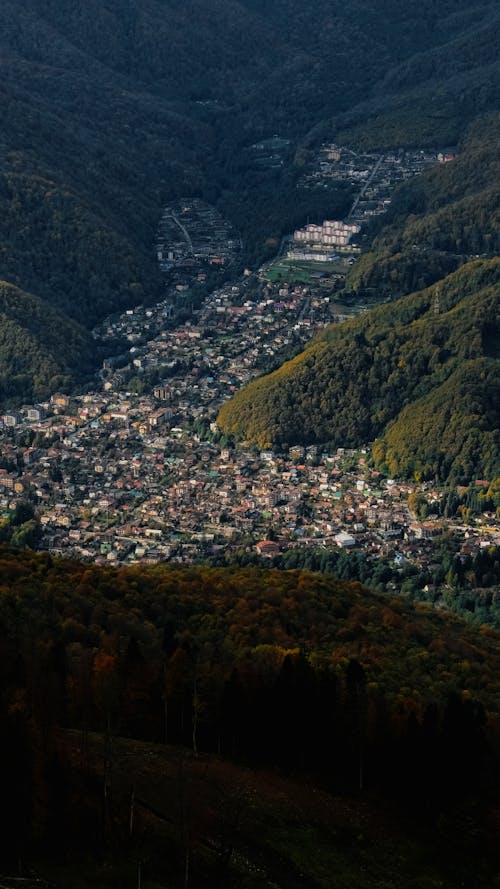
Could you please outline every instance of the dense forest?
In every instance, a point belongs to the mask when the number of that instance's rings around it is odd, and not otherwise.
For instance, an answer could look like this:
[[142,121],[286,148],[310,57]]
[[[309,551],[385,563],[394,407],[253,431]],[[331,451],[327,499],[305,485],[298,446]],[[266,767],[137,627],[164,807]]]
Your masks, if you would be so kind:
[[498,108],[500,97],[500,65],[498,57],[498,42],[500,30],[500,15],[496,6],[487,4],[483,9],[471,7],[467,10],[455,6],[455,11],[435,25],[439,33],[443,27],[448,39],[435,47],[430,40],[423,51],[417,52],[390,70],[376,83],[373,95],[335,120],[339,140],[349,144],[372,148],[391,148],[398,144],[423,145],[456,145],[463,133],[464,126],[482,114]]
[[[339,120],[334,126],[348,126],[341,116],[361,102],[387,101],[402,125],[393,142],[406,145],[413,140],[400,106],[409,82],[440,84],[456,46],[460,49],[460,126],[466,126],[468,93],[474,91],[475,114],[496,104],[491,87],[477,88],[478,71],[494,64],[490,47],[495,20],[493,4],[414,2],[385,4],[383,17],[376,2],[334,3],[324,1],[310,8],[291,0],[270,4],[258,0],[179,3],[174,0],[149,0],[57,3],[50,0],[5,1],[0,12],[2,117],[0,195],[0,279],[55,310],[61,330],[74,321],[80,346],[71,350],[69,365],[41,330],[40,349],[49,351],[55,366],[38,373],[38,347],[23,367],[27,396],[58,376],[70,382],[85,373],[94,356],[85,331],[106,313],[155,298],[163,291],[153,249],[155,230],[165,202],[182,194],[195,194],[218,205],[244,235],[245,262],[255,262],[275,249],[279,236],[311,215],[343,215],[350,195],[334,188],[313,199],[295,187],[302,168],[297,149],[322,120],[331,136],[333,115]],[[253,169],[247,152],[253,143],[277,132],[290,140],[289,156],[281,169]],[[9,354],[25,353],[30,333],[22,324],[5,330],[4,345]],[[457,112],[446,91],[434,90],[433,114],[446,122]],[[16,380],[2,395],[16,397],[20,389]],[[363,103],[358,114],[367,117]]]
[[[402,887],[439,885],[452,888],[459,872],[464,886],[494,885],[496,831],[493,815],[500,790],[498,721],[500,638],[495,630],[474,630],[455,617],[367,591],[360,585],[305,571],[152,567],[127,569],[101,568],[3,549],[0,554],[2,786],[9,814],[0,861],[5,873],[36,867],[38,873],[57,875],[65,886],[70,873],[79,887],[76,867],[91,854],[93,870],[108,863],[102,886],[135,886],[136,871],[114,873],[110,861],[142,860],[149,866],[150,886],[265,886],[266,872],[252,882],[235,849],[264,864],[263,849],[282,849],[274,865],[284,887],[331,887],[330,856],[344,856],[334,864],[341,888],[373,886],[387,889],[395,878]],[[299,787],[322,794],[335,824],[337,806],[344,816],[342,833],[317,824],[318,812],[306,815],[309,832],[327,831],[319,845],[325,858],[313,867],[304,835],[303,862],[292,855],[289,843],[298,829],[292,811],[282,824],[255,770],[268,771],[267,788],[282,780],[281,798],[299,808]],[[407,837],[399,840],[398,860],[383,863],[374,850],[374,824],[390,818],[390,810],[407,820]],[[428,873],[419,856],[438,830],[442,860],[427,862]],[[249,845],[247,817],[265,826],[259,853]],[[222,795],[223,775],[236,781],[232,801],[225,795],[226,821],[214,798]],[[362,847],[350,850],[353,814],[364,822]],[[240,826],[237,815],[251,790],[251,803]],[[404,851],[412,829],[416,849]],[[184,812],[194,783],[197,797]],[[204,866],[198,844],[205,835]],[[188,849],[193,869],[185,878]],[[466,864],[474,849],[474,871]],[[402,824],[391,831],[393,844]]]
[[0,401],[11,397],[25,401],[45,398],[59,389],[66,390],[71,384],[76,360],[82,373],[90,373],[96,350],[90,335],[84,328],[68,318],[62,316],[40,299],[4,282],[0,282]]
[[285,446],[296,441],[354,448],[378,438],[372,451],[376,463],[388,473],[466,482],[472,478],[492,478],[500,474],[498,412],[500,393],[498,386],[498,345],[500,338],[498,307],[500,259],[470,262],[435,286],[391,303],[384,304],[345,324],[329,326],[305,351],[268,376],[255,380],[221,408],[218,421],[223,431],[265,446]]
[[[243,547],[235,553],[222,551],[210,559],[210,564],[221,567],[231,565],[278,568],[282,570],[303,569],[333,574],[342,580],[360,582],[375,592],[390,591],[393,596],[400,595],[412,602],[428,602],[437,607],[452,610],[477,626],[491,625],[500,630],[500,546],[486,547],[474,555],[459,554],[456,538],[451,534],[443,537],[439,544],[434,546],[432,563],[425,568],[399,557],[396,546],[385,554],[371,557],[362,551],[352,553],[342,548],[310,547],[291,548],[271,558],[263,557]],[[443,497],[442,506],[445,512],[455,501],[463,511],[469,508],[461,504],[474,502],[471,492],[460,499],[454,491]],[[23,538],[24,531],[13,528],[11,532]],[[421,500],[421,509],[426,509],[425,499]]]

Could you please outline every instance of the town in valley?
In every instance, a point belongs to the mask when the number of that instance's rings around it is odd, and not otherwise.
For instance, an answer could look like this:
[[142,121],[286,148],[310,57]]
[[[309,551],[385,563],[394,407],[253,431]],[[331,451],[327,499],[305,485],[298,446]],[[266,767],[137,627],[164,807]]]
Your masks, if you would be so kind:
[[[359,451],[292,446],[284,452],[257,449],[226,439],[215,422],[221,405],[256,375],[269,371],[297,353],[319,330],[366,308],[359,301],[351,305],[341,289],[345,270],[360,250],[352,241],[365,221],[388,206],[394,185],[438,159],[422,152],[364,157],[332,145],[323,147],[307,179],[308,188],[320,187],[325,178],[335,177],[359,184],[349,219],[301,229],[284,244],[277,261],[234,277],[228,273],[242,249],[238,234],[213,207],[191,198],[166,207],[158,229],[157,258],[165,277],[165,297],[155,305],[138,306],[103,321],[93,333],[100,344],[125,343],[122,353],[104,361],[94,386],[79,395],[55,392],[45,402],[5,411],[1,422],[0,513],[5,517],[27,500],[34,504],[40,527],[39,547],[51,553],[110,563],[170,561],[192,562],[225,553],[251,552],[270,559],[291,549],[309,547],[363,552],[368,559],[382,555],[426,569],[432,564],[435,543],[452,534],[458,554],[473,554],[500,541],[500,523],[494,513],[446,518],[437,509],[443,493],[429,483],[385,478],[371,466],[368,444]],[[297,274],[296,262],[308,260],[307,273]],[[216,269],[225,270],[224,281],[215,282]],[[441,153],[438,161],[449,162],[453,155]],[[479,481],[479,491],[488,487],[489,480]]]

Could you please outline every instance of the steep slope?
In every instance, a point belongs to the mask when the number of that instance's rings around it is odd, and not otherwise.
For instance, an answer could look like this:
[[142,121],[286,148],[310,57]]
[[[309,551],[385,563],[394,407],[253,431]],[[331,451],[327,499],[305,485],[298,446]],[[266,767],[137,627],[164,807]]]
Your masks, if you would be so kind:
[[[401,423],[393,429],[392,437],[404,436],[404,420],[409,421],[414,403],[415,426],[411,428],[411,441],[420,436],[417,466],[423,463],[430,474],[476,477],[499,472],[498,426],[497,376],[500,369],[497,343],[500,336],[499,302],[500,286],[500,259],[471,262],[433,287],[390,304],[385,304],[350,322],[332,326],[296,358],[272,374],[252,382],[221,409],[218,421],[224,431],[260,444],[327,443],[333,446],[357,447],[385,434],[387,424],[400,418]],[[458,437],[450,441],[443,470],[436,455],[429,465],[422,455],[435,453],[437,429],[444,428],[452,404],[455,410],[453,422],[467,430],[478,414],[481,418],[471,442]],[[425,405],[425,397],[442,413],[421,430],[415,421]],[[470,403],[471,380],[484,370],[486,383],[474,391],[474,408]],[[401,472],[412,471],[415,466],[401,455],[397,468]],[[464,385],[469,395],[462,399]],[[400,414],[407,405],[407,414]]]
[[[425,832],[376,799],[333,795],[321,788],[305,785],[294,776],[244,768],[211,755],[195,756],[186,751],[182,763],[186,786],[185,799],[191,813],[190,870],[196,889],[212,889],[216,885],[236,886],[240,889],[269,889],[270,884],[286,889],[331,889],[333,873],[337,889],[433,889],[437,886],[452,889],[457,880],[476,889],[493,889],[496,861],[483,861],[480,870],[466,850],[450,849],[432,823]],[[181,883],[183,854],[178,837],[179,750],[168,746],[120,738],[113,741],[113,787],[115,811],[126,821],[131,786],[135,787],[140,801],[136,817],[136,833],[140,835],[147,820],[147,834],[140,847],[148,853],[147,877],[158,871],[158,884],[173,889]],[[98,812],[97,789],[102,786],[106,748],[105,736],[88,733],[87,783],[83,777],[79,731],[65,731],[60,745],[61,769],[69,790],[65,813],[73,827],[76,809],[82,822],[91,805]],[[38,869],[65,885],[70,876],[72,889],[94,889],[97,881],[101,889],[112,889],[121,875],[123,882],[137,871],[135,842],[123,844],[118,860],[79,857],[76,883],[74,858],[52,869],[45,863]],[[59,837],[67,844],[68,831],[61,812]],[[176,882],[164,883],[163,872],[180,877]],[[80,846],[85,842],[84,822],[79,834]],[[213,836],[221,836],[219,848],[214,845]],[[4,883],[6,889],[15,889],[15,883]]]
[[[331,889],[333,874],[338,889],[418,889],[498,886],[498,801],[500,797],[498,718],[500,707],[500,633],[473,627],[449,614],[306,571],[166,566],[102,567],[1,549],[0,553],[1,783],[8,817],[0,850],[2,874],[18,873],[23,864],[56,885],[81,888],[136,885],[138,871],[144,886],[184,886],[188,862],[190,887],[237,886],[247,889]],[[20,883],[2,876],[3,886]]]
[[[441,385],[432,390],[429,394],[406,406],[374,445],[373,454],[378,465],[391,475],[412,474],[417,478],[460,479],[471,479],[481,474],[488,478],[497,478],[500,468],[500,390],[499,361],[485,358],[466,362]],[[500,328],[496,326],[488,329],[487,338],[491,333],[500,344]],[[500,350],[497,345],[497,357],[500,357]]]
[[66,389],[75,383],[75,367],[79,368],[79,374],[90,373],[94,349],[92,338],[84,328],[69,319],[65,319],[42,301],[5,282],[0,282],[0,401],[9,398],[26,401],[45,398],[58,389]]
[[403,144],[416,145],[454,145],[460,139],[465,126],[479,115],[499,107],[500,97],[500,63],[498,57],[498,43],[500,32],[500,16],[496,4],[485,3],[467,9],[457,7],[449,16],[440,15],[435,27],[440,37],[428,40],[427,46],[387,73],[376,85],[373,95],[346,114],[338,117],[335,122],[338,141],[374,148],[389,148]]
[[[0,142],[2,165],[2,276],[91,325],[106,312],[159,294],[161,283],[155,267],[152,245],[162,197],[176,188],[200,187],[200,166],[194,146],[208,144],[208,129],[167,104],[74,46],[29,5],[2,7],[2,136]],[[89,8],[87,22],[102,27],[102,36],[109,35],[111,23],[92,18]]]

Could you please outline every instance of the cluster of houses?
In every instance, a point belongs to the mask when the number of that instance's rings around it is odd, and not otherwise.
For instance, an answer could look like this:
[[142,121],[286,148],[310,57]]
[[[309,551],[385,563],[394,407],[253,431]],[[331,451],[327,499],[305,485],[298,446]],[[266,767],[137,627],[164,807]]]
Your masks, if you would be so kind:
[[209,293],[200,308],[193,310],[190,320],[180,325],[175,324],[171,311],[175,293],[169,293],[163,302],[151,307],[138,307],[103,323],[99,329],[100,340],[112,339],[127,340],[131,347],[118,368],[113,360],[104,362],[102,374],[104,391],[112,393],[126,387],[132,377],[148,380],[153,376],[159,381],[152,389],[155,398],[170,405],[172,415],[178,413],[183,420],[203,415],[214,417],[223,401],[265,367],[278,359],[283,350],[298,349],[320,328],[343,316],[330,293],[325,293],[323,278],[307,286],[300,284],[272,283],[253,274]]
[[448,152],[413,149],[402,149],[381,154],[374,152],[363,153],[332,143],[325,143],[321,147],[312,166],[300,181],[300,186],[313,189],[326,188],[331,183],[340,182],[350,184],[354,190],[355,199],[346,223],[360,226],[372,217],[383,214],[390,204],[394,190],[401,182],[421,173],[427,168],[435,163],[453,159],[454,155]]
[[454,154],[424,150],[402,150],[385,153],[359,153],[349,148],[331,143],[324,143],[313,163],[298,183],[298,187],[313,189],[327,188],[332,183],[347,183],[353,188],[354,200],[346,220],[325,220],[320,225],[311,223],[295,231],[289,245],[287,260],[303,262],[334,262],[343,256],[350,255],[353,263],[361,250],[355,239],[363,225],[373,217],[384,214],[390,205],[395,188],[404,180],[419,174],[433,164],[454,159]]
[[[369,467],[366,454],[339,449],[334,454],[297,446],[281,454],[235,447],[220,437],[214,420],[206,432],[194,423],[170,424],[166,419],[158,427],[155,397],[134,398],[119,392],[115,406],[104,393],[89,393],[71,401],[71,414],[48,417],[37,428],[36,442],[26,449],[10,439],[2,443],[2,455],[11,468],[0,469],[0,506],[6,511],[28,496],[35,502],[42,526],[42,547],[53,553],[109,562],[155,561],[165,559],[187,562],[225,550],[249,549],[269,557],[292,547],[359,548],[368,556],[394,554],[394,558],[414,562],[425,568],[432,562],[433,543],[454,524],[431,515],[421,522],[408,509],[408,494],[424,489],[430,511],[440,492],[425,486],[388,480]],[[500,529],[492,517],[489,530],[463,530],[464,543],[478,547],[499,541]]]
[[[349,549],[358,547],[374,556],[392,551],[400,558],[429,563],[435,539],[451,525],[432,516],[432,501],[440,493],[425,489],[431,515],[426,522],[418,522],[407,507],[408,494],[426,487],[388,481],[368,467],[367,456],[341,450],[328,454],[314,447],[293,447],[281,454],[236,446],[222,436],[215,423],[220,404],[270,362],[279,361],[285,349],[298,348],[332,318],[332,303],[320,279],[309,285],[272,283],[255,274],[211,292],[189,321],[176,327],[167,310],[171,295],[154,307],[131,310],[101,326],[100,335],[125,337],[130,344],[126,363],[117,368],[105,361],[98,389],[77,396],[55,393],[47,402],[4,413],[0,427],[0,515],[7,515],[19,502],[28,498],[35,504],[42,528],[41,546],[50,551],[109,563],[166,560],[191,561],[224,550],[246,549],[270,557],[293,546],[319,546]],[[476,546],[497,540],[499,531],[492,517],[489,530],[467,531]]]
[[241,239],[231,223],[222,217],[217,209],[196,198],[184,198],[165,207],[158,229],[156,248],[160,269],[165,272],[183,265],[191,269],[205,265],[216,266],[229,266],[241,250]]
[[[237,446],[223,436],[215,423],[221,404],[252,378],[294,354],[321,328],[344,317],[334,295],[340,277],[311,272],[309,284],[272,281],[263,269],[211,291],[183,324],[176,321],[179,305],[205,276],[195,264],[228,248],[227,259],[238,249],[237,239],[211,207],[193,199],[167,207],[162,222],[163,239],[157,245],[159,262],[180,266],[167,278],[165,298],[153,306],[139,306],[105,320],[93,334],[102,342],[126,344],[126,351],[103,362],[96,389],[77,396],[54,392],[48,400],[5,412],[0,419],[0,520],[27,498],[34,504],[41,526],[41,546],[50,552],[107,562],[174,560],[187,562],[225,550],[249,550],[269,558],[292,547],[359,548],[370,557],[391,552],[396,560],[408,560],[424,568],[432,562],[434,541],[452,527],[469,551],[500,542],[499,522],[494,516],[482,517],[480,526],[466,528],[432,514],[432,504],[441,495],[427,485],[386,480],[369,466],[366,454],[340,450],[331,453],[298,445],[280,454]],[[332,145],[323,147],[318,175],[353,176],[365,181],[357,200],[361,207],[377,182],[385,189],[393,166],[403,178],[435,159],[421,152],[366,158]],[[354,210],[351,221],[307,228],[312,244],[322,244],[322,238],[346,239],[360,230]],[[408,495],[423,491],[430,511],[426,521],[418,521],[408,507]],[[179,269],[187,255],[194,267]],[[360,169],[369,158],[372,167]],[[296,237],[297,246],[308,238]]]

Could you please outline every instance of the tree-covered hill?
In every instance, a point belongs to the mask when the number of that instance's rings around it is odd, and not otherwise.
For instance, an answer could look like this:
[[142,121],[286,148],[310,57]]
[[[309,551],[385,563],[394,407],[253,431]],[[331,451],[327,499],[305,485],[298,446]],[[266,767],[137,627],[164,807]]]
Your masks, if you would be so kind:
[[[433,389],[425,396],[404,407],[395,421],[390,424],[374,446],[373,453],[377,464],[392,476],[411,474],[418,479],[469,480],[481,475],[492,480],[499,476],[500,433],[499,412],[500,396],[499,361],[486,358],[465,361],[445,382]],[[489,339],[490,331],[497,340],[496,351],[499,352],[500,330],[498,326],[486,329],[485,336]]]
[[[337,580],[331,575],[307,571],[246,568],[181,567],[161,565],[118,568],[85,564],[1,547],[0,552],[0,613],[2,670],[17,669],[9,660],[14,652],[25,661],[24,682],[46,674],[54,646],[65,652],[65,673],[71,698],[66,700],[68,722],[78,722],[85,692],[83,670],[90,668],[89,656],[105,670],[116,671],[116,698],[105,703],[112,707],[115,727],[125,731],[144,722],[138,736],[161,737],[165,732],[162,698],[165,694],[172,700],[171,724],[172,740],[192,739],[188,725],[174,720],[182,716],[178,706],[196,671],[205,714],[200,719],[200,736],[210,748],[213,721],[219,718],[217,699],[236,682],[274,684],[286,660],[305,658],[310,670],[320,676],[330,672],[340,679],[353,658],[359,661],[372,694],[383,694],[391,707],[397,708],[402,700],[420,716],[428,704],[444,705],[450,691],[476,698],[490,714],[500,713],[500,636],[496,630],[480,631],[453,614],[369,591],[360,584]],[[152,686],[159,708],[152,707],[136,672],[146,671],[151,681],[155,670],[162,671],[165,659],[169,662],[168,690]],[[98,727],[102,702],[97,692],[87,713],[92,725]],[[7,692],[21,674],[13,673],[6,684]]]
[[[40,873],[57,886],[89,887],[88,873],[104,887],[135,885],[139,861],[146,886],[261,889],[273,877],[283,889],[330,889],[333,872],[339,889],[440,886],[497,886],[498,805],[500,782],[498,726],[500,638],[496,631],[470,627],[456,617],[311,572],[195,567],[140,566],[127,569],[91,566],[39,555],[0,551],[1,778],[4,803],[9,815],[0,849],[2,874]],[[375,851],[383,835],[383,855]]]
[[457,8],[447,16],[440,15],[434,26],[438,36],[428,41],[426,46],[389,71],[376,84],[373,94],[356,107],[336,119],[337,137],[339,141],[372,148],[391,148],[400,144],[421,145],[454,145],[459,141],[465,126],[479,115],[500,107],[500,63],[498,57],[498,40],[500,28],[500,20],[497,4],[488,4],[465,8]]
[[[255,380],[221,408],[218,421],[224,431],[262,446],[290,444],[295,441],[353,448],[387,435],[394,448],[395,465],[400,473],[422,472],[429,477],[461,479],[498,475],[500,468],[498,368],[500,259],[470,262],[431,288],[377,308],[345,324],[331,326],[302,353],[269,376]],[[448,427],[453,412],[453,430],[461,429],[461,435],[446,435],[446,448],[438,442],[440,433]],[[422,426],[422,415],[431,405],[435,412]],[[373,453],[383,462],[385,452],[379,446]],[[408,441],[398,452],[396,442]]]
[[41,300],[5,282],[0,282],[0,400],[14,397],[26,401],[46,398],[59,389],[66,390],[73,382],[75,364],[83,374],[91,371],[94,346],[90,335],[83,326],[62,316]]

